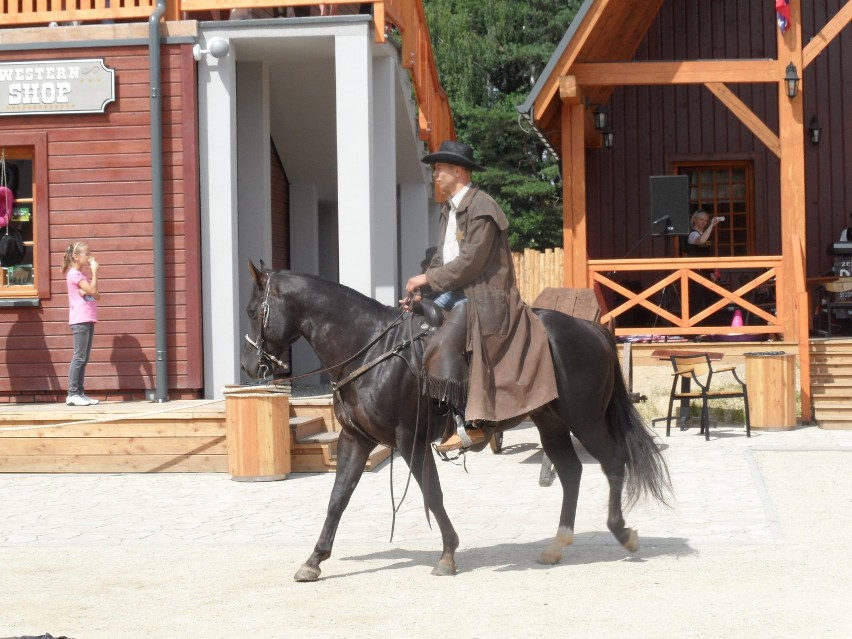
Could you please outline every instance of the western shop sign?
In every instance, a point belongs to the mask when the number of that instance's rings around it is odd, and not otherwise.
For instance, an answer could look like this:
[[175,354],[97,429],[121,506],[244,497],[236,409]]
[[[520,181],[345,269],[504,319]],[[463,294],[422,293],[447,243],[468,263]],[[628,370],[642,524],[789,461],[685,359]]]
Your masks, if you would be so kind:
[[78,60],[38,61],[19,61],[0,64],[0,116],[46,114],[103,113],[109,103],[115,100],[114,70],[106,68],[102,59],[82,59]]

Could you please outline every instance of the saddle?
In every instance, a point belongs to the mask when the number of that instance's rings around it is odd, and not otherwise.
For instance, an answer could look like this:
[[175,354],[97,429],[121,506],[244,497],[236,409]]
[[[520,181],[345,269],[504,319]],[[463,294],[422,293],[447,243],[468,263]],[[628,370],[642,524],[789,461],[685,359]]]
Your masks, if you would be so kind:
[[421,317],[430,328],[439,328],[444,322],[444,314],[443,309],[439,306],[432,299],[420,298],[422,299],[412,305],[412,312]]

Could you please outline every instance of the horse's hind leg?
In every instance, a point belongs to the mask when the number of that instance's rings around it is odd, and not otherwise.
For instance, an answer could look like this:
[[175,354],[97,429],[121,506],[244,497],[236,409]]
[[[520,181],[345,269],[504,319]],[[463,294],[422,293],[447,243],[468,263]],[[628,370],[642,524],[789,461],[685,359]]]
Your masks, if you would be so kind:
[[294,577],[296,581],[317,581],[321,572],[319,564],[330,556],[339,521],[363,473],[368,458],[374,444],[364,438],[355,436],[344,430],[340,435],[338,442],[337,469],[333,489],[330,497],[324,526],[312,554],[300,568]]
[[622,510],[622,490],[624,481],[625,465],[623,461],[620,465],[607,472],[606,467],[602,466],[607,477],[610,488],[607,526],[619,542],[630,552],[636,552],[639,547],[639,538],[636,530],[625,526],[625,522]]
[[562,559],[562,548],[573,543],[576,513],[582,469],[582,465],[575,451],[568,426],[552,409],[546,408],[531,417],[538,428],[544,450],[552,462],[563,489],[563,497],[559,523],[556,535],[553,540],[537,559],[539,563],[550,565],[557,563]]
[[639,540],[637,531],[631,528],[626,527],[622,509],[622,491],[624,483],[626,462],[625,453],[622,446],[616,443],[608,436],[601,434],[605,432],[605,424],[592,431],[597,434],[592,437],[580,437],[581,442],[589,453],[598,460],[609,484],[609,493],[607,525],[609,529],[619,542],[630,552],[635,552],[639,546]]

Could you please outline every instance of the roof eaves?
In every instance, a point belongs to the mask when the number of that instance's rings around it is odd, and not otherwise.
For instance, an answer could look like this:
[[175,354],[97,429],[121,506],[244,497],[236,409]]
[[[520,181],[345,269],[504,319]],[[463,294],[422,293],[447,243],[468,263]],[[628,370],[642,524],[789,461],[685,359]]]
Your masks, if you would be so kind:
[[562,38],[524,103],[515,107],[529,122],[534,124],[534,115],[532,111],[536,99],[553,72],[558,61],[578,30],[589,10],[596,0],[585,0],[572,21],[568,29]]

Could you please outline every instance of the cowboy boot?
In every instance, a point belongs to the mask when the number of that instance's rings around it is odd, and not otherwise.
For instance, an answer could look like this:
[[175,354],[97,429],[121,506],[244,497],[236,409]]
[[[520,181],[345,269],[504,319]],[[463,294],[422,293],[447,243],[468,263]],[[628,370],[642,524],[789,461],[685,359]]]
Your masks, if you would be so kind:
[[453,410],[453,419],[457,430],[448,438],[435,446],[435,450],[440,454],[444,455],[449,452],[457,450],[465,451],[470,450],[477,452],[484,448],[490,438],[490,433],[472,422],[465,423],[464,419],[458,411]]

